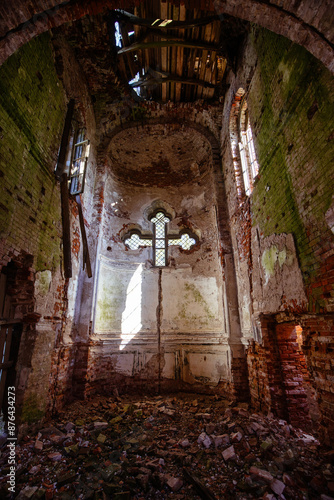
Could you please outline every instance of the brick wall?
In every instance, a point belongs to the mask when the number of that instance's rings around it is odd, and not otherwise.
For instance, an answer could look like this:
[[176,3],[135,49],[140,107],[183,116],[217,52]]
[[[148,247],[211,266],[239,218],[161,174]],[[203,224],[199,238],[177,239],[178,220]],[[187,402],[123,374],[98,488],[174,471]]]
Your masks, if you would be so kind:
[[25,46],[8,60],[0,69],[0,166],[1,188],[0,217],[0,265],[6,264],[10,258],[22,250],[34,256],[34,269],[38,271],[58,267],[60,260],[60,243],[59,238],[61,234],[60,205],[60,197],[53,173],[55,167],[63,124],[65,109],[64,94],[54,69],[52,52],[48,33]]
[[302,426],[306,429],[311,427],[311,420],[309,416],[309,406],[307,398],[307,394],[303,384],[308,382],[309,376],[306,368],[304,355],[301,350],[297,341],[297,331],[301,327],[291,324],[280,324],[276,326],[276,337],[282,373],[282,384],[286,399],[287,409],[290,422],[297,427]]
[[261,344],[253,341],[248,349],[248,366],[251,398],[253,406],[258,410],[265,412],[271,411],[277,416],[287,420],[295,426],[309,431],[319,418],[319,411],[310,386],[310,375],[306,365],[306,360],[297,339],[297,332],[301,332],[301,326],[291,323],[276,324],[274,318],[261,318],[261,328],[263,337]]
[[54,172],[66,108],[64,92],[55,72],[53,54],[49,34],[45,34],[22,48],[6,61],[0,69],[0,172],[1,179],[0,226],[0,268],[9,264],[16,266],[16,278],[6,292],[11,296],[15,311],[14,315],[23,324],[16,368],[17,402],[17,418],[23,425],[30,425],[43,417],[46,409],[52,351],[57,336],[64,303],[63,296],[61,237],[60,193],[54,177]]
[[[331,357],[333,326],[334,282],[333,262],[334,256],[334,240],[330,213],[333,209],[333,192],[334,174],[332,162],[334,147],[333,121],[334,115],[334,82],[332,76],[321,63],[300,47],[277,35],[254,27],[244,46],[239,72],[228,80],[231,86],[226,98],[222,132],[223,139],[230,130],[228,122],[234,99],[240,88],[245,89],[259,167],[259,175],[248,203],[240,203],[230,143],[223,145],[223,163],[236,264],[241,318],[243,304],[249,304],[246,314],[251,316],[253,331],[261,313],[272,313],[270,329],[262,320],[258,331],[263,335],[248,347],[248,364],[251,396],[255,407],[266,411],[270,409],[289,418],[296,424],[307,426],[311,415],[314,420],[320,420],[315,395],[317,396],[323,423],[332,429],[334,411],[332,395],[333,385],[329,372],[332,368]],[[271,307],[270,294],[266,298],[266,310],[258,310],[254,298],[265,280],[265,272],[258,248],[264,248],[264,241],[269,238],[287,238],[283,235],[292,235],[296,249],[297,259],[301,273],[303,290],[299,290],[292,276],[285,281],[279,308]],[[303,327],[303,347],[306,357],[306,363],[296,341],[296,333],[284,334],[284,326],[277,332],[275,323],[288,320]],[[246,248],[250,250],[248,274],[242,272]],[[289,305],[285,296],[285,290],[289,291]],[[294,368],[288,365],[292,359]]]
[[329,443],[333,443],[334,421],[334,399],[333,378],[334,362],[333,353],[334,345],[333,341],[334,321],[333,315],[319,316],[314,315],[302,319],[301,323],[304,338],[303,351],[306,358],[312,384],[316,389],[319,408],[321,414],[322,432],[323,438]]
[[298,255],[309,302],[309,312],[324,312],[332,309],[334,293],[334,238],[324,216],[332,202],[334,175],[332,165],[334,149],[333,121],[334,117],[334,83],[332,75],[316,60],[301,48],[282,38],[262,30],[253,31],[252,39],[258,55],[258,65],[249,88],[248,100],[260,170],[259,179],[254,190],[252,204],[254,224],[259,224],[264,236],[274,233],[292,233],[297,247]]

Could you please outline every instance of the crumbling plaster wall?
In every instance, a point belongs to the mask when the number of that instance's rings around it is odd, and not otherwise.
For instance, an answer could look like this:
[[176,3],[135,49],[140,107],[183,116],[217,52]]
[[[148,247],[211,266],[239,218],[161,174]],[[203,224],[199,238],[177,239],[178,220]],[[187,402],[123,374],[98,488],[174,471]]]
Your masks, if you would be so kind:
[[[88,356],[86,393],[97,390],[110,391],[111,386],[124,387],[128,390],[135,390],[140,386],[154,390],[160,387],[172,389],[187,387],[208,390],[221,382],[225,390],[231,379],[227,320],[224,301],[224,287],[217,228],[215,193],[213,189],[212,154],[210,143],[196,130],[174,123],[146,125],[126,130],[115,136],[110,145],[108,167],[103,180],[104,187],[97,269],[95,284],[93,327]],[[152,249],[148,247],[131,250],[126,248],[122,239],[128,230],[135,228],[150,233],[153,225],[148,221],[149,212],[160,204],[175,217],[169,224],[169,231],[177,233],[181,228],[188,228],[199,236],[199,242],[193,250],[185,251],[175,247],[169,247],[169,267],[159,269],[152,266]],[[128,328],[131,317],[135,325],[135,332]]]
[[[260,373],[270,374],[270,364],[276,362],[268,350],[263,351],[261,338],[266,328],[262,314],[272,314],[275,322],[290,321],[303,325],[304,348],[312,383],[316,389],[323,421],[331,427],[333,423],[333,389],[331,380],[333,320],[334,280],[334,240],[331,228],[331,213],[334,175],[332,162],[333,148],[334,85],[332,76],[322,65],[303,49],[283,38],[254,26],[244,45],[238,72],[229,79],[230,88],[226,97],[222,133],[223,166],[231,224],[231,231],[237,274],[239,305],[242,327],[249,338],[253,335],[256,341],[249,353],[250,380],[254,379],[261,364]],[[240,88],[245,89],[259,167],[259,173],[251,198],[240,200],[238,196],[229,138],[229,118],[235,95]],[[262,401],[263,407],[271,408],[275,406],[270,389],[270,379],[262,380],[262,390],[255,394],[251,387],[253,402]],[[318,362],[319,350],[314,347],[311,338],[327,346],[322,352],[322,361],[327,356],[327,366]]]

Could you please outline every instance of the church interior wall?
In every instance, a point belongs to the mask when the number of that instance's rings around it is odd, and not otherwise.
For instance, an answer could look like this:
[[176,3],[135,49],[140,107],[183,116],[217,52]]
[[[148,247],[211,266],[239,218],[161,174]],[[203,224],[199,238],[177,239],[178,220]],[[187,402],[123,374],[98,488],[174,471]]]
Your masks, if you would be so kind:
[[[213,181],[211,145],[206,139],[193,129],[171,123],[130,129],[115,136],[110,145],[107,172],[104,183],[104,198],[96,268],[92,331],[87,368],[87,392],[125,386],[128,392],[144,385],[147,390],[156,390],[158,386],[176,390],[187,386],[204,391],[211,390],[220,382],[224,386],[230,382],[228,334],[224,301],[222,272],[218,246],[215,192],[210,189]],[[168,225],[168,231],[176,236],[180,230],[187,229],[198,236],[198,242],[193,249],[186,250],[171,246],[168,251],[169,267],[160,269],[153,266],[151,246],[145,246],[132,250],[124,245],[124,236],[131,230],[139,230],[143,236],[152,234],[152,224],[148,219],[151,211],[160,208],[173,215],[173,219]],[[172,172],[182,162],[182,178]],[[160,136],[160,149],[154,141],[156,136]]]
[[[267,323],[303,325],[303,349],[313,389],[317,391],[324,428],[333,426],[328,410],[332,405],[332,385],[330,373],[333,368],[332,361],[327,358],[327,366],[323,362],[323,352],[331,353],[333,324],[333,269],[334,247],[331,215],[333,200],[333,175],[332,162],[333,154],[332,127],[334,110],[333,101],[333,78],[329,71],[302,48],[281,37],[254,26],[244,47],[240,69],[230,80],[230,87],[223,114],[222,140],[228,134],[231,112],[236,104],[234,97],[239,89],[245,90],[259,167],[259,171],[250,199],[238,199],[236,180],[229,141],[223,145],[223,165],[231,223],[231,231],[236,267],[241,325],[249,339],[248,360],[251,394],[253,403],[271,410],[283,405],[274,401],[279,392],[269,377],[274,373],[273,364],[282,361],[275,359],[275,349],[266,349],[266,342],[277,342],[275,327],[267,329]],[[282,401],[301,396],[297,387],[286,391]],[[289,348],[296,353],[296,341]],[[314,412],[314,419],[319,419],[319,414]]]
[[[68,46],[58,35],[51,46],[49,34],[40,35],[15,53],[1,66],[0,129],[0,175],[4,190],[0,205],[2,270],[11,263],[15,266],[17,295],[13,291],[13,316],[23,326],[18,360],[18,415],[26,426],[36,423],[74,397],[88,397],[98,390],[106,392],[117,386],[130,391],[151,383],[152,390],[160,386],[171,391],[182,388],[203,391],[233,390],[232,384],[248,375],[252,405],[260,411],[273,411],[283,418],[294,417],[297,398],[302,399],[305,425],[321,421],[325,440],[330,441],[334,425],[333,372],[334,254],[333,223],[333,144],[334,86],[332,74],[303,48],[264,29],[253,26],[240,55],[239,68],[229,74],[225,101],[215,107],[202,103],[191,105],[118,103],[111,109],[110,120],[96,124],[90,102]],[[195,125],[205,126],[220,141],[225,200],[216,199],[212,147],[205,164],[207,171],[194,182],[183,179],[179,186],[173,185],[173,176],[162,185],[148,183],[150,173],[141,172],[141,185],[118,179],[112,153],[117,127],[131,138],[134,128],[125,128],[131,122],[148,135],[150,119],[168,135],[189,128],[180,121],[194,121],[193,135],[201,135]],[[94,278],[88,278],[82,264],[82,245],[76,203],[71,200],[72,279],[66,280],[63,273],[60,189],[53,175],[66,113],[66,103],[71,97],[79,101],[78,119],[86,126],[92,144],[85,191],[82,201]],[[199,237],[199,247],[186,253],[176,248],[170,249],[171,268],[161,270],[152,268],[151,248],[127,251],[122,238],[130,228],[151,229],[146,216],[153,202],[160,199],[176,213],[170,228],[190,227]],[[245,90],[260,170],[250,199],[239,200],[230,145],[230,121],[235,95],[240,88]],[[122,348],[121,319],[125,309],[127,289],[137,270],[147,291],[145,337],[137,336]],[[233,349],[227,308],[229,287],[234,287],[226,276],[227,265],[235,273],[238,304],[235,324],[240,320],[240,334]],[[282,350],[304,375],[294,380],[283,371]],[[231,238],[222,246],[219,219]],[[104,301],[115,305],[104,320],[101,313]],[[247,364],[243,355],[234,355],[243,346],[247,351]],[[122,289],[123,299],[118,302],[117,286]],[[296,338],[300,327],[301,349]],[[172,301],[163,300],[168,294],[174,297]]]

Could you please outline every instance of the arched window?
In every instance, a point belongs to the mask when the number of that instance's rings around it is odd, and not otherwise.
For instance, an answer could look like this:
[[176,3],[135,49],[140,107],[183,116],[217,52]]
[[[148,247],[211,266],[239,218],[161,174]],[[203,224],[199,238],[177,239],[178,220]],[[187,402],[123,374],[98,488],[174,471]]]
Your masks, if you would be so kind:
[[241,111],[239,117],[239,146],[243,177],[244,183],[245,193],[248,197],[253,189],[253,182],[258,173],[258,163],[257,163],[253,139],[248,110],[247,101],[244,99],[242,103]]
[[245,98],[245,93],[243,89],[239,89],[236,94],[231,113],[230,122],[230,132],[232,155],[239,200],[242,201],[245,195],[248,196],[252,193],[254,180],[258,174],[259,168],[256,156],[248,109],[247,102]]

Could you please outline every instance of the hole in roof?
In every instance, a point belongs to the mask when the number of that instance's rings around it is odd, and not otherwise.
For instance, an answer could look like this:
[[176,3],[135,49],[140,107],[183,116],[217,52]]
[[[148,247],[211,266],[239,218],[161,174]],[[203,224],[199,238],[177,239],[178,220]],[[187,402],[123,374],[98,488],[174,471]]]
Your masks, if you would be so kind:
[[122,36],[120,32],[119,22],[115,22],[115,42],[118,47],[122,48]]

